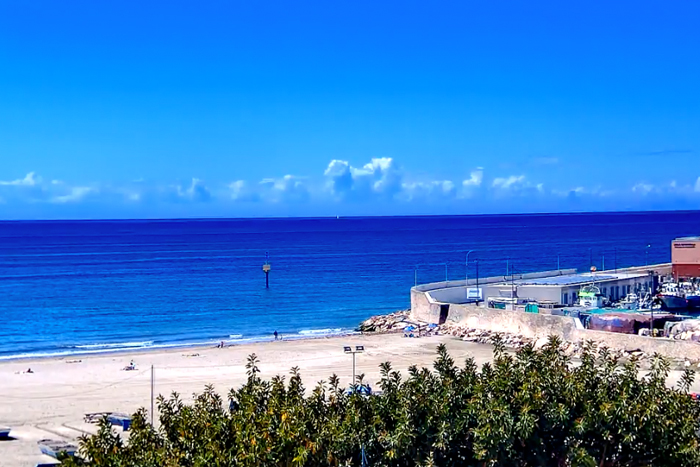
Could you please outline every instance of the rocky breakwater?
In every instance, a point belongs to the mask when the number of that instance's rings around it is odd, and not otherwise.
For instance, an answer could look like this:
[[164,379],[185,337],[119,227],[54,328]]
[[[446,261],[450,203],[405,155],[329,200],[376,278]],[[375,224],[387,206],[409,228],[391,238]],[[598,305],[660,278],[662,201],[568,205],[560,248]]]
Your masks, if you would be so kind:
[[[455,324],[441,325],[435,332],[439,334],[451,335],[463,340],[483,344],[492,344],[494,337],[499,336],[507,349],[517,350],[531,344],[536,349],[540,349],[548,343],[548,337],[529,338],[521,335],[471,328]],[[607,348],[609,353],[623,362],[633,359],[638,360],[645,368],[652,358],[653,355],[638,349],[614,348]],[[576,341],[562,341],[562,347],[564,354],[574,359],[580,357],[586,344],[584,340]],[[673,367],[678,369],[690,366],[700,368],[700,361],[681,359],[668,359]],[[700,319],[697,324],[700,326]]]
[[[433,335],[449,335],[462,340],[491,346],[494,337],[499,336],[507,349],[518,350],[531,343],[536,350],[545,346],[548,341],[547,337],[532,338],[518,334],[473,328],[462,324],[450,323],[439,325],[425,323],[411,319],[410,310],[403,310],[391,314],[374,316],[361,323],[357,330],[364,333],[402,333],[411,337],[427,337]],[[700,340],[700,320],[689,320],[674,325],[671,329],[671,337],[677,339],[695,339]],[[639,349],[621,348],[608,348],[609,353],[623,361],[635,358],[643,363],[649,361],[653,355]],[[586,344],[584,340],[576,341],[562,341],[563,352],[574,359],[580,357]],[[700,368],[700,362],[692,360],[674,359],[670,363],[677,368],[686,367],[691,365]]]

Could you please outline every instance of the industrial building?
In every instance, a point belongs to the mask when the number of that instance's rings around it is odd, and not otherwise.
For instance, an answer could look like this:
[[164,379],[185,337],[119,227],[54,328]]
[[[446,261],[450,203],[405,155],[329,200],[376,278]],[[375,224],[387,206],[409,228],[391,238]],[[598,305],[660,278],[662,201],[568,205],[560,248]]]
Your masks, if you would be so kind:
[[693,278],[700,278],[700,236],[694,236],[692,237],[683,237],[675,239],[672,243],[671,249],[672,271],[675,280]]
[[411,309],[414,316],[427,322],[444,322],[448,315],[451,305],[466,305],[480,308],[489,307],[524,310],[527,303],[537,303],[540,308],[576,306],[581,289],[589,285],[595,285],[608,300],[613,302],[622,299],[629,293],[636,293],[642,295],[647,291],[657,289],[660,278],[671,274],[671,263],[615,270],[581,273],[577,273],[575,269],[547,271],[517,275],[431,283],[416,285],[411,290]]
[[509,281],[505,280],[496,284],[489,284],[484,287],[484,297],[487,302],[502,302],[520,304],[530,302],[536,302],[541,304],[564,305],[576,305],[579,291],[584,287],[590,285],[595,285],[608,300],[613,301],[620,300],[630,293],[643,293],[656,287],[654,276],[645,272],[634,272],[618,273],[610,271],[600,272],[573,274],[527,279],[519,279],[513,278]]

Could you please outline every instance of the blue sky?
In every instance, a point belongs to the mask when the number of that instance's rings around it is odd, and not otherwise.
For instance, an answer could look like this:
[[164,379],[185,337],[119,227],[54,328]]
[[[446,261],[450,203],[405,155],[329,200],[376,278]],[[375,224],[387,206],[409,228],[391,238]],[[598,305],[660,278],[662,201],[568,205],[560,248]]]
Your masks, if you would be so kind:
[[73,218],[434,214],[700,208],[700,63],[698,59],[700,3],[687,1],[547,2],[334,2],[93,2],[4,1],[0,5],[0,218]]

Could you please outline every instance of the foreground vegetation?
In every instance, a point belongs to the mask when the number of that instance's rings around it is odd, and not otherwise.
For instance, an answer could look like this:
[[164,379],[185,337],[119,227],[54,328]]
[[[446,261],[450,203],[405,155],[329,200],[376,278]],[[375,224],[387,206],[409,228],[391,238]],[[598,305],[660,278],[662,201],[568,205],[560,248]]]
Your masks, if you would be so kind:
[[660,357],[653,359],[651,371],[642,378],[635,360],[622,365],[608,352],[588,344],[583,353],[580,365],[572,366],[554,337],[541,351],[528,346],[513,355],[496,338],[494,361],[479,368],[470,359],[458,367],[443,346],[439,346],[433,370],[411,367],[405,379],[387,363],[381,365],[381,396],[347,395],[335,375],[327,382],[320,382],[307,396],[298,369],[292,369],[288,383],[280,376],[266,382],[260,378],[255,354],[248,359],[248,382],[239,389],[230,391],[226,402],[209,387],[191,403],[184,403],[177,394],[159,400],[160,426],[156,430],[148,424],[145,410],[136,412],[128,445],[103,422],[97,435],[81,438],[81,453],[86,460],[66,459],[64,465],[165,467],[188,466],[328,466],[363,465],[378,466],[700,466],[699,424],[700,408],[687,393],[695,375],[687,369],[675,389],[665,387],[670,365]]

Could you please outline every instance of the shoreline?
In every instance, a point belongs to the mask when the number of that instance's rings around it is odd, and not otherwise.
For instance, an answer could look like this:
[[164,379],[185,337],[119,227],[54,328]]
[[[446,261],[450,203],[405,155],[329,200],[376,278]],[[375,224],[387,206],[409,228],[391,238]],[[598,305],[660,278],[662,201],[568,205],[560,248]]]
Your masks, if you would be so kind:
[[[209,342],[175,343],[161,343],[153,345],[127,346],[128,343],[80,344],[84,347],[95,346],[104,346],[93,350],[79,349],[43,353],[25,353],[10,355],[0,355],[0,363],[23,361],[28,362],[49,359],[79,359],[91,356],[110,355],[121,355],[125,354],[174,350],[220,348],[219,343],[224,342],[225,348],[229,347],[270,342],[275,342],[275,338],[262,336],[245,338],[213,340]],[[295,334],[280,334],[280,341],[298,341],[338,337],[361,334],[357,329],[351,330],[345,330],[340,327],[337,332],[332,331],[327,333],[315,332],[324,330],[310,330],[305,334],[303,330]],[[117,346],[124,345],[120,348],[111,348],[108,346]]]
[[[60,353],[61,352],[43,355],[20,355],[0,356],[0,365],[5,363],[28,362],[51,360],[80,360],[92,357],[125,356],[160,352],[167,353],[187,350],[222,349],[218,343],[210,342],[211,343],[171,344],[155,345],[113,349],[107,348],[102,349]],[[279,339],[263,337],[234,340],[222,340],[225,344],[223,349],[242,346],[279,342],[294,342],[311,340],[340,338],[348,336],[363,335],[360,331],[352,330],[326,334],[317,334],[295,335],[284,335]]]

